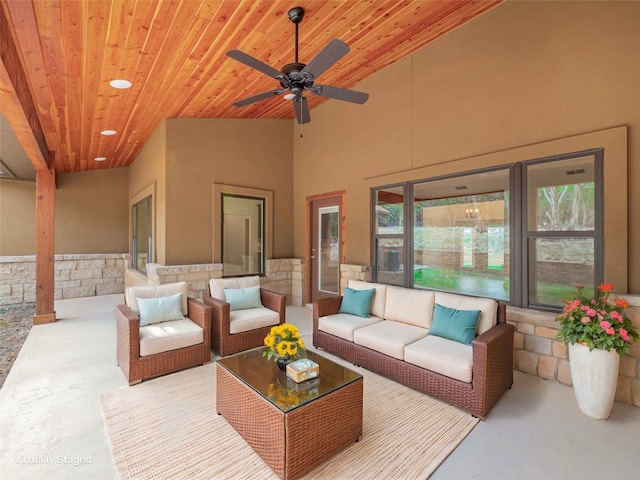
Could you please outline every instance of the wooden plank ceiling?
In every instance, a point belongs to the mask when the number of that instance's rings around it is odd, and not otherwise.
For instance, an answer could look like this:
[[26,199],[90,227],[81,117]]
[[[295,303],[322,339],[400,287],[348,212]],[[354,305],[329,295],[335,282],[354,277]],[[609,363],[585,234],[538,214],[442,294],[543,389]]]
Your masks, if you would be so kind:
[[[294,60],[294,24],[286,17],[290,7],[301,6],[307,11],[300,26],[300,61],[307,64],[332,38],[339,38],[350,46],[351,52],[320,77],[319,83],[350,89],[359,82],[491,8],[504,0],[372,0],[368,1],[308,0],[233,1],[189,0],[184,1],[110,0],[1,0],[9,28],[0,35],[12,35],[49,149],[55,152],[55,170],[60,173],[129,166],[162,119],[175,117],[288,119],[295,117],[291,103],[277,97],[242,108],[232,107],[233,101],[279,87],[278,82],[225,56],[228,50],[239,49],[278,69]],[[108,85],[112,79],[126,79],[134,84],[129,90],[117,90]],[[312,117],[314,107],[327,100],[310,94],[308,99]],[[3,111],[10,124],[17,122],[15,114]],[[103,136],[100,132],[108,129],[117,131],[115,136]],[[107,161],[95,162],[95,157],[106,157]]]

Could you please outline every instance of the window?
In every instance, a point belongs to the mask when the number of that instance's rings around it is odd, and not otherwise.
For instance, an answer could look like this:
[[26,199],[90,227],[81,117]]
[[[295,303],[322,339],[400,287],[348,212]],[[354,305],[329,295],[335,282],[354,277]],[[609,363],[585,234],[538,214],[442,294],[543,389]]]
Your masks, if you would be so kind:
[[222,232],[222,252],[224,276],[232,276],[264,274],[265,261],[264,254],[264,233],[265,199],[247,196],[234,195],[225,193],[222,196],[223,221]]
[[600,283],[602,268],[599,242],[601,227],[596,226],[601,224],[597,198],[600,186],[596,187],[596,178],[602,178],[601,174],[596,175],[596,171],[601,172],[600,156],[593,154],[582,156],[547,160],[525,164],[523,180],[525,223],[524,233],[526,248],[523,253],[524,267],[527,274],[528,303],[533,306],[561,305],[563,300],[574,294],[576,285],[582,285],[586,296],[593,296],[596,283]]
[[315,282],[318,286],[318,290],[325,293],[337,295],[340,291],[340,230],[340,205],[332,205],[318,208],[318,223],[315,230],[319,235],[318,241],[320,253],[317,257],[316,277]]
[[273,221],[274,216],[273,207],[274,203],[272,191],[233,185],[213,183],[212,208],[212,258],[214,263],[221,263],[223,267],[223,277],[228,277],[246,275],[264,275],[266,262],[273,257],[273,234],[274,230]]
[[509,231],[508,201],[509,197],[509,169],[496,170],[413,183],[413,264],[414,276],[412,286],[491,297],[502,300],[509,300],[510,292],[509,271],[504,267],[508,263],[505,258],[510,250],[509,237],[504,234]]
[[491,297],[518,306],[557,310],[565,299],[575,292],[576,285],[584,285],[586,294],[592,294],[603,275],[602,246],[602,149],[550,158],[533,160],[502,167],[381,187],[372,190],[374,210],[372,260],[374,280],[384,283]]
[[133,267],[140,272],[146,274],[146,264],[152,261],[152,197],[148,196],[132,206],[132,247]]
[[388,188],[384,188],[374,191],[374,232],[374,248],[375,256],[374,263],[378,281],[389,284],[402,286],[405,282],[404,277],[405,236],[404,229],[405,220],[404,197],[404,186],[395,186]]

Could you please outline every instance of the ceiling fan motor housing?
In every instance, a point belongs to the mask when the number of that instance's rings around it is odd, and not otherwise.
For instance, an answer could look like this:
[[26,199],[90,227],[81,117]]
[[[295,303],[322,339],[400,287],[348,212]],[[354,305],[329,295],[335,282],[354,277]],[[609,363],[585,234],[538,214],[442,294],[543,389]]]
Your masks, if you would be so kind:
[[310,89],[313,85],[313,76],[307,73],[302,71],[306,65],[298,62],[285,65],[280,71],[284,74],[279,79],[281,86],[286,89],[290,89],[298,97],[304,89]]
[[303,77],[300,73],[306,65],[302,63],[290,63],[281,68],[281,72],[293,80],[301,79]]

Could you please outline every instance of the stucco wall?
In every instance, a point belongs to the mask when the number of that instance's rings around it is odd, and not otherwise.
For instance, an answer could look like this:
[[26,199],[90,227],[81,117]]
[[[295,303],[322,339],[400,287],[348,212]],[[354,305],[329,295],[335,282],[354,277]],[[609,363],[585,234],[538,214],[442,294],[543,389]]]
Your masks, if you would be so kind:
[[119,253],[128,251],[128,225],[127,212],[128,170],[124,168],[118,168],[57,175],[57,188],[55,195],[55,251],[59,254],[70,254]]
[[153,232],[152,257],[148,262],[165,264],[166,250],[165,234],[166,226],[166,121],[163,120],[129,168],[128,216],[129,220],[129,228],[128,232],[129,244],[128,251],[132,254],[131,237],[131,206],[150,195],[152,196],[152,228]]
[[[75,173],[61,174],[56,177],[55,206],[55,240],[54,245],[56,254],[114,253],[128,251],[128,230],[127,209],[128,169],[120,169],[97,170]],[[2,179],[0,183],[0,256],[35,255],[35,213],[36,183],[32,182]]]
[[153,191],[154,197],[153,206],[155,254],[152,261],[162,265],[182,265],[212,263],[212,233],[215,214],[212,207],[213,183],[219,183],[272,191],[274,195],[274,222],[278,222],[278,228],[274,228],[272,242],[274,258],[290,257],[292,249],[292,163],[293,147],[289,133],[291,121],[285,120],[174,119],[163,121],[130,168],[129,206]]
[[640,72],[637,49],[640,44],[640,2],[505,2],[474,20],[354,87],[370,94],[369,102],[361,107],[332,100],[311,111],[313,121],[304,127],[304,138],[299,138],[297,126],[292,129],[294,144],[294,257],[305,257],[305,197],[327,192],[346,189],[346,263],[370,264],[370,187],[389,184],[597,147],[605,147],[605,278],[621,290],[640,294],[640,211],[633,206],[640,204],[640,191],[632,186],[640,184],[640,89],[636,88]]
[[0,256],[10,256],[31,255],[35,254],[35,182],[23,181],[8,179],[0,179]]
[[213,183],[241,186],[273,192],[273,212],[274,228],[272,242],[274,258],[290,257],[292,250],[292,161],[293,149],[289,132],[291,122],[287,120],[173,119],[167,119],[167,179],[166,232],[167,252],[165,265],[174,265],[212,262],[212,239],[213,221],[219,221],[219,212],[213,212]]

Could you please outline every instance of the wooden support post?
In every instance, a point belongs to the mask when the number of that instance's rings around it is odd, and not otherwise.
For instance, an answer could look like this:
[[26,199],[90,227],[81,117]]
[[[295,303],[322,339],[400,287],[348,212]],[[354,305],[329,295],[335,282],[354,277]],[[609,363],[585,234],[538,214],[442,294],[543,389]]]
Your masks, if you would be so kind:
[[[36,173],[36,308],[33,320],[34,325],[55,322],[56,318],[54,308],[54,248],[55,226],[54,218],[55,175],[55,170],[51,167],[47,169],[38,169]],[[49,165],[53,165],[53,153],[51,153]]]

